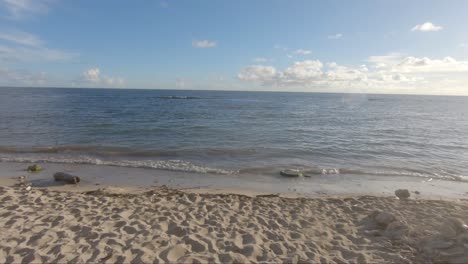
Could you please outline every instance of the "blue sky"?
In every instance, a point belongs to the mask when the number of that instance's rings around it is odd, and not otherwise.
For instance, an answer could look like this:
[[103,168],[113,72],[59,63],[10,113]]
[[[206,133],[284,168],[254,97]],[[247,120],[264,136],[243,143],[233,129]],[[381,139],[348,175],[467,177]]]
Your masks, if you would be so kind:
[[0,0],[0,86],[113,87],[132,88],[261,90],[389,93],[468,94],[468,20],[468,0],[437,1],[263,1],[134,1],[8,0]]

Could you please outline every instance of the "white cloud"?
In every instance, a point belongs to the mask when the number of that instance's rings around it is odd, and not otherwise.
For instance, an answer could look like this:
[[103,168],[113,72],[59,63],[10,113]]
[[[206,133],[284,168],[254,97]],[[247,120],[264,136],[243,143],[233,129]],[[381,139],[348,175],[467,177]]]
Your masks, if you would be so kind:
[[270,59],[261,57],[256,57],[258,58],[254,58],[252,61],[257,63],[261,63],[270,61]]
[[3,67],[0,66],[0,86],[42,86],[46,87],[55,86],[68,87],[66,86],[89,87],[124,87],[126,83],[124,78],[107,76],[102,74],[100,68],[91,68],[83,72],[81,76],[77,79],[58,79],[50,76],[44,72],[32,72],[25,70],[14,70]]
[[311,54],[312,52],[310,50],[298,49],[294,51],[294,54],[307,55]]
[[47,75],[43,72],[37,73],[32,73],[28,71],[20,70],[11,70],[7,68],[0,67],[0,85],[3,86],[43,86],[48,84],[48,79]]
[[390,53],[390,54],[378,56],[372,56],[367,59],[376,69],[385,70],[391,72],[414,73],[452,73],[468,71],[468,61],[458,61],[451,57],[447,57],[440,59],[432,59],[425,57],[420,58],[411,56],[404,57],[402,53]]
[[125,81],[123,78],[119,77],[113,77],[102,75],[101,76],[101,71],[100,69],[96,67],[97,68],[91,68],[83,72],[81,80],[81,83],[84,83],[85,85],[98,86],[102,86],[121,87],[125,85]]
[[366,65],[362,65],[356,68],[351,68],[344,66],[339,65],[336,63],[332,62],[332,63],[327,64],[328,68],[328,70],[323,77],[327,80],[330,81],[363,81],[367,80],[368,69]]
[[31,46],[39,46],[43,44],[43,41],[38,37],[34,35],[29,33],[16,30],[9,30],[7,31],[0,31],[0,39],[6,41],[22,45]]
[[33,15],[40,14],[44,14],[48,12],[51,4],[55,3],[55,0],[0,0],[0,6],[3,6],[6,13],[7,18],[17,20],[21,19],[28,18]]
[[80,55],[77,53],[70,52],[52,49],[47,48],[43,47],[21,47],[23,46],[16,47],[0,45],[0,62],[20,62],[43,61],[68,61],[74,59]]
[[336,33],[338,34],[330,35],[329,34],[328,39],[339,39],[343,37],[343,34],[341,33]]
[[468,44],[466,43],[462,43],[458,45],[460,46],[458,47],[463,48],[468,48]]
[[275,79],[277,73],[275,68],[271,66],[253,65],[251,66],[246,67],[237,75],[238,79],[245,81],[256,81],[267,82],[271,81]]
[[275,49],[279,49],[285,51],[289,50],[290,49],[286,47],[278,44],[275,44],[274,47]]
[[443,29],[443,27],[441,26],[437,26],[430,22],[425,22],[425,23],[414,26],[411,30],[412,31],[419,31],[424,32],[439,31]]
[[100,82],[100,69],[98,68],[93,68],[89,69],[84,72],[83,73],[84,80],[88,81],[89,82],[94,82],[92,83]]
[[373,56],[367,59],[371,66],[364,65],[349,67],[332,62],[325,65],[320,60],[312,60],[298,61],[281,72],[272,66],[249,66],[242,69],[238,76],[238,80],[253,82],[270,87],[285,87],[289,90],[296,90],[313,89],[321,91],[356,92],[356,91],[375,92],[432,93],[442,93],[449,91],[453,93],[463,93],[468,94],[468,71],[468,61],[458,61],[450,57],[435,59],[411,57],[404,57],[398,53],[392,53],[387,55]]
[[398,72],[423,73],[447,73],[464,72],[468,72],[468,61],[458,61],[450,57],[446,57],[442,59],[430,59],[426,57],[421,58],[411,57],[407,57],[402,61],[391,69]]
[[9,44],[0,44],[0,62],[21,62],[44,61],[67,61],[76,58],[80,54],[71,52],[48,48],[44,45],[44,41],[39,37],[33,34],[16,30],[2,30],[0,33],[0,40]]
[[294,82],[299,81],[316,78],[321,76],[323,64],[317,60],[305,60],[307,61],[296,62],[291,66],[284,70],[281,77],[284,81],[293,83]]
[[373,63],[376,68],[384,68],[398,63],[403,58],[403,54],[395,52],[384,55],[372,56],[370,56],[367,60],[367,62]]
[[116,86],[121,87],[125,85],[125,80],[123,78],[119,77],[110,77],[104,76],[104,84],[106,84],[108,86]]
[[192,46],[196,48],[212,48],[217,46],[217,42],[208,40],[197,40],[192,42]]
[[238,75],[238,79],[244,81],[250,81],[259,82],[266,85],[273,84],[278,85],[301,84],[309,80],[315,79],[319,78],[322,74],[322,70],[323,64],[319,61],[306,60],[306,61],[297,62],[292,65],[281,72],[277,71],[273,66],[268,66],[256,65],[248,66],[242,69]]

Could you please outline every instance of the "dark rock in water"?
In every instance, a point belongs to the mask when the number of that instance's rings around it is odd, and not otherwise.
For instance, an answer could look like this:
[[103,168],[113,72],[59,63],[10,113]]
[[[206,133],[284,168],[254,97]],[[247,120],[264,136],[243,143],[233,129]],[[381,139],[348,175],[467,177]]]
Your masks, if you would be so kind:
[[38,172],[42,170],[42,167],[36,164],[30,166],[28,166],[27,171],[28,172]]
[[59,172],[55,173],[53,177],[54,177],[55,181],[63,181],[70,184],[76,184],[80,182],[80,177],[76,176],[63,172]]
[[287,177],[299,177],[303,176],[301,171],[297,170],[293,170],[287,169],[288,170],[284,170],[280,172],[280,175]]
[[409,198],[410,196],[410,192],[406,189],[399,189],[395,191],[395,195],[401,200],[405,200]]

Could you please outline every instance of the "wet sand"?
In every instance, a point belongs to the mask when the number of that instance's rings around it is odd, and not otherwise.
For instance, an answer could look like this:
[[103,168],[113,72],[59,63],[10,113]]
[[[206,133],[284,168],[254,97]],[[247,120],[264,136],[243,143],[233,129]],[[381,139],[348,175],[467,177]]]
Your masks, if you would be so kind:
[[[316,197],[339,196],[343,197],[363,195],[386,196],[393,196],[395,189],[409,189],[415,198],[436,199],[468,199],[468,182],[449,181],[417,177],[397,177],[358,175],[315,175],[311,177],[303,177],[293,178],[280,176],[279,171],[270,175],[247,174],[237,175],[205,174],[188,173],[166,170],[121,167],[97,165],[45,163],[37,163],[43,167],[41,172],[26,174],[25,169],[31,163],[0,162],[0,186],[5,186],[2,182],[14,183],[19,176],[27,175],[30,182],[36,187],[47,187],[51,189],[73,191],[91,190],[107,186],[117,186],[125,188],[142,188],[165,185],[175,189],[195,189],[221,193],[229,192],[242,194],[255,193],[280,193],[284,196],[295,197]],[[52,174],[62,171],[82,177],[79,186],[64,186],[53,181]]]

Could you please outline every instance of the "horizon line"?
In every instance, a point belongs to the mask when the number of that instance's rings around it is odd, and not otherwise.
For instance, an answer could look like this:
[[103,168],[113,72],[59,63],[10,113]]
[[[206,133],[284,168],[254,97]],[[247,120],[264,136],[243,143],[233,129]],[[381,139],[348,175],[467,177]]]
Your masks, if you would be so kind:
[[225,92],[255,92],[278,93],[304,93],[327,94],[345,94],[368,95],[389,95],[412,96],[439,96],[462,97],[468,97],[468,95],[450,94],[433,94],[411,93],[375,93],[353,92],[337,92],[315,91],[289,91],[267,90],[238,90],[198,89],[175,89],[153,88],[139,88],[117,87],[69,87],[47,86],[0,86],[0,89],[10,89],[14,88],[31,89],[79,89],[102,90],[147,90],[149,91],[153,90],[160,91],[202,91]]

